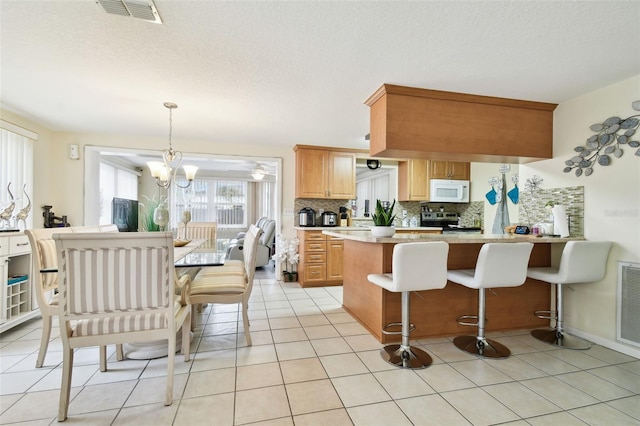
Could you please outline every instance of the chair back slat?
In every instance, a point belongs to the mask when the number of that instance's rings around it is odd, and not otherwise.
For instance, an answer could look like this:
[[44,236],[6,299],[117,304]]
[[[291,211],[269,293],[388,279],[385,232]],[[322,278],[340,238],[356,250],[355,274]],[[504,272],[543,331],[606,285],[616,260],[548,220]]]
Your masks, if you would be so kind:
[[[189,222],[186,227],[186,239],[197,239],[216,240],[217,222]],[[185,238],[185,228],[184,223],[179,223],[178,225],[177,238]]]
[[173,276],[173,241],[171,233],[133,233],[105,234],[105,233],[54,235],[60,264],[59,273],[61,277],[59,285],[61,307],[63,314],[76,317],[86,315],[116,313],[120,312],[167,311],[173,308],[174,283]]

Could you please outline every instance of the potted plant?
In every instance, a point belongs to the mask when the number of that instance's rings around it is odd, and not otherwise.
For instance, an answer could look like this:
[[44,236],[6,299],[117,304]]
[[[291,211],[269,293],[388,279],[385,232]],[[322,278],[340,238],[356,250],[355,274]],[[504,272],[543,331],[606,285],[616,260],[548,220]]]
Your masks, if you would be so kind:
[[395,232],[394,224],[395,214],[392,213],[395,206],[395,198],[390,206],[387,201],[386,206],[377,198],[375,211],[372,215],[372,218],[374,225],[371,229],[372,234],[377,237],[391,237]]
[[291,239],[285,239],[282,235],[278,235],[277,240],[276,251],[272,258],[277,262],[286,267],[282,272],[283,281],[288,282],[293,282],[298,281],[297,266],[299,259],[299,255],[298,251],[299,241],[298,237]]

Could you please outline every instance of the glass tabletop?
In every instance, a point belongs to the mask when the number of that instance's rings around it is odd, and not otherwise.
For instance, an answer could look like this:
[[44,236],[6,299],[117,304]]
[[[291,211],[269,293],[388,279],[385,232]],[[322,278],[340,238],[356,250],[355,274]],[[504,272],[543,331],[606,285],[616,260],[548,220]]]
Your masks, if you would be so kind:
[[196,248],[175,261],[175,268],[181,268],[203,266],[219,266],[224,264],[226,256],[227,247],[229,243],[230,239],[217,239],[215,240],[206,240]]

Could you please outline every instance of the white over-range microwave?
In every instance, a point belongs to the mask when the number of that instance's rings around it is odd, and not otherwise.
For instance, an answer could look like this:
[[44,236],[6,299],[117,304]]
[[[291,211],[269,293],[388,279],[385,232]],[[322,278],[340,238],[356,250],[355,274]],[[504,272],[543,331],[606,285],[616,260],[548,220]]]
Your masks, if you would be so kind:
[[431,179],[430,184],[430,202],[440,202],[463,203],[469,202],[469,180],[451,180]]

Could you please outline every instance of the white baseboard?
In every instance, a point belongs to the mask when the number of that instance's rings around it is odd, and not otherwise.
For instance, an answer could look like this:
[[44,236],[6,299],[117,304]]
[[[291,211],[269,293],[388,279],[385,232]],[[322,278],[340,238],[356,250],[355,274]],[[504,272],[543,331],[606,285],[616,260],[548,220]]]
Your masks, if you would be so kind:
[[587,340],[591,342],[599,345],[622,353],[626,355],[634,357],[640,360],[640,348],[636,348],[616,341],[613,341],[575,329],[569,327],[565,327],[565,329],[568,333]]

